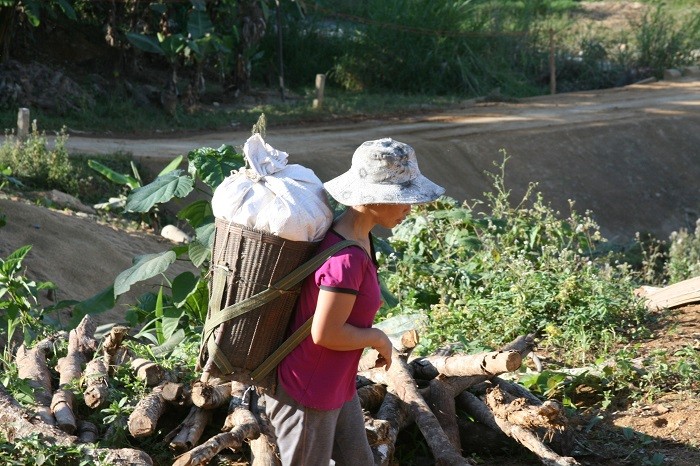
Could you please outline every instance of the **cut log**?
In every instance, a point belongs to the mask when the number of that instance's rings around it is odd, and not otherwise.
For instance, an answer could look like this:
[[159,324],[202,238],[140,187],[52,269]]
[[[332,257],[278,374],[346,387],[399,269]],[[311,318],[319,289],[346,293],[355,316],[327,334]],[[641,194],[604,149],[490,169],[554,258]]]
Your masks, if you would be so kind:
[[206,427],[213,417],[213,410],[205,410],[196,406],[192,406],[186,418],[163,439],[167,442],[169,442],[169,446],[172,451],[178,454],[183,453],[193,448],[199,441]]
[[89,315],[85,315],[77,327],[69,332],[69,350],[70,352],[71,342],[72,339],[75,350],[83,354],[85,361],[90,360],[97,348],[98,344],[94,337],[96,329],[96,321]]
[[192,387],[191,398],[194,405],[204,409],[214,409],[226,405],[232,397],[232,385],[237,385],[241,382],[228,382],[216,385],[212,385],[201,381],[196,381]]
[[409,367],[405,360],[394,350],[391,367],[387,372],[387,377],[390,381],[389,387],[402,401],[410,406],[415,420],[431,450],[437,465],[465,465],[470,464],[453,446],[441,427],[435,416],[425,401],[419,393]]
[[250,440],[249,444],[251,452],[251,466],[280,466],[281,462],[277,453],[277,448],[275,438],[261,433],[258,438]]
[[368,412],[376,412],[381,405],[387,392],[386,386],[381,384],[372,384],[363,386],[357,389],[357,391],[361,407]]
[[94,358],[86,365],[84,376],[87,386],[83,394],[84,401],[89,408],[96,409],[107,404],[108,400],[109,387],[107,382],[108,374],[107,366],[102,358]]
[[112,376],[114,372],[114,368],[119,364],[119,351],[122,341],[129,331],[128,327],[117,325],[115,325],[105,337],[102,346],[105,364],[108,369],[108,375]]
[[[76,443],[77,437],[68,434],[54,426],[49,425],[38,419],[30,417],[26,410],[19,405],[6,391],[4,387],[0,384],[0,433],[12,443],[18,439],[39,435],[41,441],[45,441],[48,447],[52,445],[72,445]],[[114,450],[103,448],[85,450],[84,454],[93,458],[95,464],[106,462],[111,465],[120,466],[132,465],[149,466],[154,465],[151,459],[144,451],[133,449],[118,449]]]
[[417,379],[431,380],[439,375],[450,377],[455,376],[487,375],[492,376],[507,372],[511,372],[519,368],[522,362],[522,357],[518,351],[478,353],[477,354],[465,354],[450,356],[431,356],[412,360],[410,364],[413,368],[414,374]]
[[227,448],[237,450],[241,448],[246,440],[257,438],[260,433],[260,427],[250,410],[241,408],[230,414],[232,418],[231,422],[235,427],[228,432],[221,433],[216,435],[205,442],[180,456],[178,456],[172,466],[192,466],[206,464],[221,451]]
[[265,399],[264,394],[267,390],[261,387],[258,391],[251,394],[251,402],[252,412],[258,422],[260,429],[260,433],[259,437],[250,441],[251,459],[251,466],[281,466],[281,462],[279,453],[273,428],[265,412]]
[[147,386],[152,387],[156,386],[164,382],[165,372],[158,364],[143,358],[135,358],[130,363],[131,368],[136,372],[136,378],[145,382]]
[[431,409],[445,434],[455,450],[461,453],[462,450],[459,429],[457,421],[457,414],[454,400],[455,396],[450,386],[440,377],[430,381],[429,390],[429,404]]
[[96,328],[95,321],[87,314],[77,327],[69,332],[67,353],[65,357],[59,359],[57,363],[57,369],[60,375],[59,380],[59,388],[52,398],[51,409],[56,419],[58,426],[67,433],[72,434],[76,431],[77,422],[73,413],[74,395],[67,387],[82,377],[82,367],[93,355],[97,344],[93,336]]
[[487,404],[496,415],[505,419],[512,424],[535,430],[541,428],[549,430],[553,432],[562,430],[566,427],[567,422],[562,412],[561,406],[557,402],[549,401],[536,405],[529,404],[525,398],[515,397],[498,388],[495,388],[485,395]]
[[52,399],[51,410],[56,420],[56,423],[60,429],[69,434],[75,434],[77,427],[77,420],[73,412],[74,398],[72,391],[64,389],[58,389],[54,394]]
[[700,302],[700,275],[662,288],[642,287],[635,290],[635,294],[645,300],[647,309],[654,311],[671,308],[693,303]]
[[138,402],[134,410],[129,416],[127,424],[130,432],[133,437],[137,438],[149,436],[153,434],[160,418],[165,411],[166,407],[166,403],[161,394],[162,386],[160,385],[151,390],[153,391]]
[[511,423],[493,413],[486,404],[467,391],[463,391],[457,398],[457,402],[459,407],[465,410],[478,421],[512,438],[532,452],[536,454],[545,465],[550,466],[570,466],[579,464],[574,458],[561,456],[541,441],[535,433],[523,427]]
[[29,349],[23,344],[18,348],[15,359],[19,379],[26,379],[34,391],[34,397],[37,405],[35,409],[36,414],[45,422],[52,425],[56,422],[51,409],[52,394],[51,375],[47,362],[47,354],[53,352],[53,339],[46,339],[36,344],[33,348]]
[[172,382],[168,381],[163,384],[161,394],[165,400],[172,404],[180,406],[185,406],[189,407],[193,404],[191,396],[191,386],[187,384]]
[[79,420],[77,424],[77,431],[80,443],[93,443],[97,441],[99,437],[99,433],[98,429],[96,425],[90,422],[83,420]]
[[380,420],[384,420],[389,423],[389,428],[386,434],[386,439],[382,442],[379,438],[376,445],[372,446],[373,453],[375,457],[375,463],[379,466],[388,466],[391,462],[393,458],[399,432],[412,423],[414,418],[412,413],[407,404],[402,402],[400,398],[391,392],[387,392],[381,406],[377,412],[375,419]]
[[[406,358],[408,358],[417,345],[419,341],[418,333],[414,330],[408,330],[399,337],[394,344],[394,349],[401,355]],[[363,352],[363,354],[358,365],[358,372],[369,370],[379,367],[383,367],[383,362],[378,352],[374,348],[369,348]]]

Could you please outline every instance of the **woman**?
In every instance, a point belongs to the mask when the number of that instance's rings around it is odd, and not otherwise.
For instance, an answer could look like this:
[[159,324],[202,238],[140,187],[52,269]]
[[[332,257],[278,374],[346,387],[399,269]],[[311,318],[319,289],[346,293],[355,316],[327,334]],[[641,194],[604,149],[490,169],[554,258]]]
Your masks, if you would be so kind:
[[387,370],[391,364],[392,344],[384,332],[371,326],[381,303],[381,295],[370,231],[377,225],[391,229],[400,223],[411,210],[411,205],[435,201],[445,190],[420,174],[413,148],[406,144],[386,138],[363,143],[354,153],[350,170],[323,185],[335,200],[348,208],[337,218],[318,249],[323,250],[344,239],[355,240],[360,246],[347,247],[331,257],[314,273],[305,279],[289,331],[295,331],[313,314],[312,333],[279,364],[277,393],[267,396],[266,411],[275,431],[283,465],[328,465],[332,458],[336,465],[372,465],[374,461],[364,430],[364,421],[355,386],[358,363],[364,348],[371,347],[377,350]]

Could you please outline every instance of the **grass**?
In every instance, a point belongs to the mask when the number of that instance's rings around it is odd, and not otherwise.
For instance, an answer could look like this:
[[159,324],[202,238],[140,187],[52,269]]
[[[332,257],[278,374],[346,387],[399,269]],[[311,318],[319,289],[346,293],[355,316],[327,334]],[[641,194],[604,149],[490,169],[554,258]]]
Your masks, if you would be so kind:
[[[289,91],[283,103],[278,93],[266,93],[266,97],[260,97],[260,102],[213,104],[202,105],[197,111],[190,113],[179,106],[176,115],[172,116],[156,106],[142,107],[136,106],[127,99],[116,96],[98,102],[94,107],[59,115],[53,114],[40,109],[30,108],[31,118],[37,120],[40,131],[59,132],[65,127],[68,133],[90,133],[106,135],[127,135],[131,136],[167,134],[188,132],[224,130],[235,128],[251,128],[262,112],[279,125],[306,124],[335,120],[422,113],[443,109],[459,103],[460,98],[456,96],[409,95],[388,93],[352,92],[331,87],[326,89],[322,108],[316,109],[311,106],[316,93],[312,89],[301,90],[301,95]],[[0,123],[6,132],[13,130],[17,117],[16,109],[0,109]],[[213,91],[210,96],[205,95],[205,100],[212,101],[218,93]]]

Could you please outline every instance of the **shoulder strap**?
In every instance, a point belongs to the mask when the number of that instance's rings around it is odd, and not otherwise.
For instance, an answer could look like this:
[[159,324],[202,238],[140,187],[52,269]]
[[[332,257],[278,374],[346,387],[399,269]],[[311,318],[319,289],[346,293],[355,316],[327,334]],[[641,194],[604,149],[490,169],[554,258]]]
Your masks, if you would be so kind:
[[[351,240],[343,240],[320,252],[266,289],[257,294],[211,314],[205,323],[202,343],[207,345],[209,352],[209,357],[212,358],[221,371],[228,374],[234,370],[212,337],[213,332],[220,324],[237,317],[270,302],[285,293],[292,292],[292,288],[323,264],[328,258],[346,247],[354,245],[361,246],[358,242]],[[311,329],[309,323],[307,332]],[[299,341],[303,340],[305,334]],[[291,351],[293,345],[287,352]],[[287,354],[285,353],[280,360]]]

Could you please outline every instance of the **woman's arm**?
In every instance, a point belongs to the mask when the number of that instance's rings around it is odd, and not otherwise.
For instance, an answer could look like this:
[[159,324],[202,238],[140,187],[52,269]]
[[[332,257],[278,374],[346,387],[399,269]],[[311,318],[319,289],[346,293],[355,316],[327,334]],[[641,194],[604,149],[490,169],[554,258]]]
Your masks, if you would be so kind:
[[384,332],[376,328],[359,328],[346,322],[352,310],[356,296],[348,293],[342,293],[320,290],[311,330],[311,335],[314,343],[332,350],[343,351],[362,349],[369,347],[375,348],[387,363],[387,370],[391,363],[392,344]]

